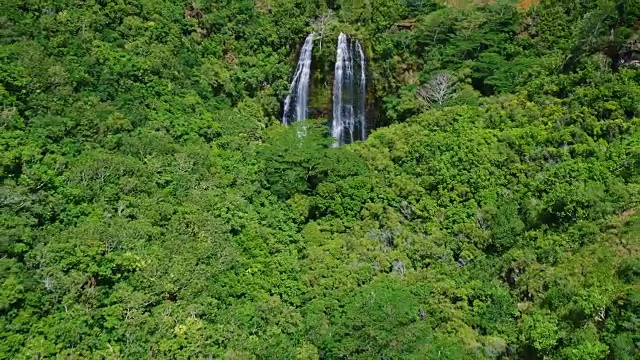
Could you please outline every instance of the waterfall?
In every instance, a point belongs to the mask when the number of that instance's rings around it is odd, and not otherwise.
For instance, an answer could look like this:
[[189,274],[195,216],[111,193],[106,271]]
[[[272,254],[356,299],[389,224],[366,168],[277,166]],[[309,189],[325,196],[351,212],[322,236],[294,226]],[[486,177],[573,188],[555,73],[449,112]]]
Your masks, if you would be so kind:
[[301,51],[295,73],[293,77],[288,96],[286,97],[282,119],[282,123],[287,125],[293,122],[307,119],[307,114],[309,90],[310,74],[314,32],[307,36]]
[[[331,127],[331,134],[335,139],[334,146],[338,146],[367,138],[366,117],[366,61],[363,49],[359,41],[349,39],[344,33],[340,33],[338,40],[337,53],[334,73],[333,96],[333,117]],[[282,119],[283,124],[288,125],[294,122],[307,119],[310,78],[313,42],[314,33],[307,37],[301,50],[298,62],[290,87],[289,93],[284,103],[284,109]]]
[[360,126],[361,140],[366,140],[366,83],[365,62],[365,58],[364,53],[360,44],[357,40],[356,42],[356,47],[360,61],[359,63],[361,72],[360,71],[359,92],[359,97],[358,101],[359,107],[358,121]]
[[[345,126],[348,130],[348,124],[344,122],[351,120],[349,110],[344,104],[343,85],[350,86],[352,75],[351,68],[352,63],[349,58],[350,53],[348,49],[347,38],[344,33],[340,33],[338,41],[337,54],[334,72],[333,103],[332,136],[337,139],[333,146],[344,144],[345,130]],[[347,136],[352,139],[352,134],[348,132]]]
[[334,74],[333,97],[333,115],[331,133],[336,140],[334,146],[351,143],[357,140],[364,140],[366,136],[365,102],[366,92],[366,77],[364,53],[360,44],[357,40],[354,42],[349,40],[345,34],[341,33],[338,39],[337,54]]

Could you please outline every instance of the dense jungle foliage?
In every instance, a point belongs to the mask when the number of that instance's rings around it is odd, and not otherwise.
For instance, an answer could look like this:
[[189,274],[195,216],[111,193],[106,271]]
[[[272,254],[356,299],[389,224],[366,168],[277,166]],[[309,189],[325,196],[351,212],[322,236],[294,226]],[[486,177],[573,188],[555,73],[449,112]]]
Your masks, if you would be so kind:
[[[422,0],[3,0],[0,11],[0,359],[640,359],[640,0],[448,1]],[[380,125],[366,141],[334,149],[324,126],[338,32],[363,39],[369,61],[371,122]],[[279,119],[300,44],[313,29],[317,35],[314,51],[314,119],[286,128]]]

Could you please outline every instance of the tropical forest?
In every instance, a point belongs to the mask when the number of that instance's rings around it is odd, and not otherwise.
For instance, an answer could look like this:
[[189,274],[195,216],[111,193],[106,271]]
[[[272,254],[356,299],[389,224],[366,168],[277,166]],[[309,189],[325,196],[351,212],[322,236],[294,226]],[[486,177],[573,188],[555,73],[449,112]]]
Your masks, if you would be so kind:
[[0,5],[0,359],[382,359],[640,360],[640,0],[1,0]]

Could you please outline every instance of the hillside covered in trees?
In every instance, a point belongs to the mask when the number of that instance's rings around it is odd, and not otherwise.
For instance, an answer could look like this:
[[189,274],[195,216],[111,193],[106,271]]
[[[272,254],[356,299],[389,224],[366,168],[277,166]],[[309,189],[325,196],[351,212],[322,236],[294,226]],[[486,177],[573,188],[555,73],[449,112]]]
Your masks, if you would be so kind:
[[[640,359],[640,0],[443,1],[426,0],[2,0],[0,10],[0,359]],[[335,148],[327,133],[336,42],[341,32],[360,40],[368,61],[368,121],[373,129],[366,140]],[[309,120],[281,125],[282,106],[303,40],[315,31]]]

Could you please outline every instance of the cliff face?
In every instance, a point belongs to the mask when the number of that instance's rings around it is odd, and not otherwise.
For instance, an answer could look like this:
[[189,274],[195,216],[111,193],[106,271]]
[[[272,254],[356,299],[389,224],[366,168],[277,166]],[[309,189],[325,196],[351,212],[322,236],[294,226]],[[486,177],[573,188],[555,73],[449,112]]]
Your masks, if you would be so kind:
[[640,21],[639,25],[636,29],[635,33],[628,42],[624,46],[620,53],[620,59],[621,67],[627,67],[640,68]]
[[335,62],[336,45],[334,39],[324,39],[322,50],[314,54],[312,65],[312,77],[309,102],[310,112],[310,116],[317,119],[320,118],[330,119],[332,110],[332,90],[334,66]]

